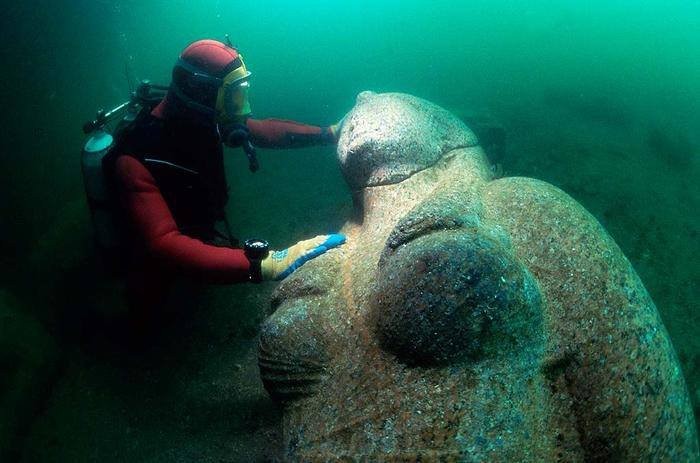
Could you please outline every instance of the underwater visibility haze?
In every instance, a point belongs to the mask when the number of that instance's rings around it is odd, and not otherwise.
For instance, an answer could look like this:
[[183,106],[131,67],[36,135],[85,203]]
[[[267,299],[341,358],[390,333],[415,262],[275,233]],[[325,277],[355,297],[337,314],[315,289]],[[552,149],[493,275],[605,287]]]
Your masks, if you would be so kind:
[[[508,441],[488,429],[540,429],[540,416],[558,416],[562,387],[578,400],[583,386],[594,388],[600,372],[622,367],[633,395],[604,404],[581,401],[577,423],[556,422],[561,432],[522,448],[522,459],[629,459],[644,446],[678,458],[697,456],[697,438],[660,439],[692,428],[700,412],[700,1],[561,1],[237,1],[31,0],[4,5],[1,21],[3,129],[0,148],[0,461],[218,461],[280,461],[401,454],[402,430],[432,429],[427,441],[447,450],[454,418],[481,424],[471,436],[460,432],[461,460],[478,461],[500,451],[508,459]],[[224,148],[224,161],[230,199],[225,209],[234,236],[264,238],[277,250],[316,235],[342,231],[350,238],[343,247],[307,264],[281,283],[178,286],[156,313],[155,327],[138,347],[126,342],[123,282],[104,271],[96,251],[81,172],[82,124],[125,101],[141,79],[168,86],[174,64],[185,47],[200,39],[226,40],[227,34],[251,71],[249,97],[254,118],[282,118],[327,128],[347,116],[338,144],[280,150],[258,147],[259,171],[252,173],[242,148]],[[657,428],[635,423],[636,443],[587,433],[604,417],[613,429],[640,397],[657,404]],[[481,309],[479,321],[416,321],[400,307],[444,307],[461,298]],[[463,279],[448,288],[440,272],[487,277],[497,269],[509,279],[473,289]],[[512,319],[495,321],[478,299],[492,293],[520,311]],[[585,357],[551,353],[556,336],[586,345]],[[437,431],[417,418],[417,408],[432,417],[439,403],[451,411]],[[584,298],[615,319],[615,325],[573,307]],[[466,340],[500,328],[501,344]],[[641,315],[620,321],[620,295]],[[566,266],[546,265],[547,251],[569,256]],[[359,329],[358,315],[365,307],[376,331]],[[295,390],[281,364],[308,382]],[[551,288],[567,287],[580,299],[569,299]],[[484,362],[466,372],[452,362]],[[372,420],[384,412],[411,418]],[[477,238],[464,238],[457,230],[474,228]],[[387,278],[368,278],[377,268],[387,270]],[[327,414],[347,403],[342,419]],[[372,300],[374,284],[387,297]],[[355,393],[370,384],[377,395]],[[469,256],[468,263],[452,262],[453,256]],[[343,453],[344,439],[357,446]],[[495,408],[502,421],[488,421]]]

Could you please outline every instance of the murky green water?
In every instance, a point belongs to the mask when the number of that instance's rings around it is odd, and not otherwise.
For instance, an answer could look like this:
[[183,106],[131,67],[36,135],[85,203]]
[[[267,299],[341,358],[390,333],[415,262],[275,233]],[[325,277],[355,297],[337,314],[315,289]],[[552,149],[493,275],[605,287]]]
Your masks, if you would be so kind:
[[[633,264],[656,303],[680,357],[697,416],[700,411],[700,264],[699,226],[700,216],[700,1],[527,2],[357,1],[67,1],[29,1],[4,6],[1,21],[3,132],[0,155],[0,400],[0,455],[32,461],[250,461],[268,456],[277,414],[258,381],[254,350],[257,323],[265,316],[257,310],[274,286],[212,288],[190,313],[166,321],[146,354],[122,350],[106,323],[122,311],[117,285],[95,272],[79,167],[82,123],[98,109],[122,102],[128,94],[127,76],[166,83],[178,52],[194,39],[232,37],[253,73],[251,96],[254,114],[326,125],[342,117],[361,90],[406,92],[431,100],[468,120],[481,119],[506,130],[506,152],[490,152],[501,173],[541,178],[559,186],[587,207],[606,227]],[[263,236],[279,246],[338,227],[350,212],[350,199],[330,147],[296,151],[260,151],[261,172],[249,174],[243,154],[230,150],[226,165],[233,193],[228,213],[238,236]]]

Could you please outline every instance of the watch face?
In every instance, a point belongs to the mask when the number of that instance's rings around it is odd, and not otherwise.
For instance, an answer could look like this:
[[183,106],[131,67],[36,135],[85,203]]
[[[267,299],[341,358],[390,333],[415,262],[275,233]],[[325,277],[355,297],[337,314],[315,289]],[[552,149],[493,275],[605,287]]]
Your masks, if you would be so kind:
[[268,251],[269,246],[267,241],[259,239],[250,239],[245,241],[244,246],[244,250],[249,259],[261,259],[265,257]]
[[250,239],[245,242],[245,246],[250,249],[254,249],[258,250],[263,249],[267,249],[268,245],[267,241],[258,239]]

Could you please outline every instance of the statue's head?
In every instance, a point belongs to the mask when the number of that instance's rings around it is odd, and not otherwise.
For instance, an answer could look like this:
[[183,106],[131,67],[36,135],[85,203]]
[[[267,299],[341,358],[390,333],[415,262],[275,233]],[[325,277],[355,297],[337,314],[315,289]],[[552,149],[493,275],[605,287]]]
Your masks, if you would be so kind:
[[366,90],[358,95],[355,107],[347,115],[338,145],[338,157],[342,171],[351,189],[355,190],[365,187],[392,184],[404,180],[412,175],[433,165],[446,153],[461,147],[477,146],[476,136],[458,119],[446,110],[419,98],[404,94],[394,93],[377,94]]

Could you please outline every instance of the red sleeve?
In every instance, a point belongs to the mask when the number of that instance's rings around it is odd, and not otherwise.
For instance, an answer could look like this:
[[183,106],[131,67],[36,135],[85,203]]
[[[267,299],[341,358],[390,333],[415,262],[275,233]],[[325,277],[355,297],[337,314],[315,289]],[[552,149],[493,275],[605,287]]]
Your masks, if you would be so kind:
[[224,283],[243,282],[248,280],[249,262],[242,249],[232,249],[208,245],[199,240],[181,234],[171,213],[152,175],[137,159],[127,155],[118,157],[115,164],[115,177],[122,205],[126,212],[127,217],[148,252],[157,259],[181,272],[210,283]]
[[267,119],[261,120],[247,119],[246,125],[250,131],[252,144],[264,148],[293,148],[336,143],[329,127],[322,127],[307,125],[292,121],[277,119]]

